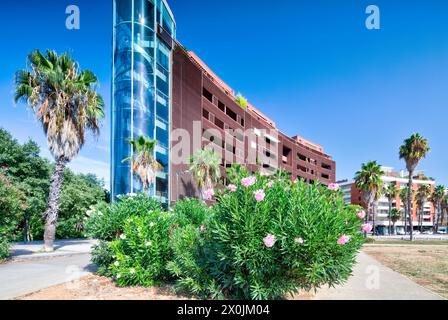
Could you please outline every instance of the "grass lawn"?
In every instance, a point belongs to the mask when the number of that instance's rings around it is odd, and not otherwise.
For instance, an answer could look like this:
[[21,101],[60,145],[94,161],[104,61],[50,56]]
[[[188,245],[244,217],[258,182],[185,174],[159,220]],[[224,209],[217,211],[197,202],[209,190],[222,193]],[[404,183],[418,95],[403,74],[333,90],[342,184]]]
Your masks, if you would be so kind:
[[[423,241],[410,243],[409,241],[390,241],[390,245],[384,246],[378,243],[385,243],[388,241],[378,241],[371,245],[364,246],[363,251],[372,256],[380,262],[397,272],[401,273],[420,285],[448,299],[448,246],[446,241],[445,244],[439,242],[435,243],[430,243],[433,241]],[[399,243],[399,246],[392,246]]]

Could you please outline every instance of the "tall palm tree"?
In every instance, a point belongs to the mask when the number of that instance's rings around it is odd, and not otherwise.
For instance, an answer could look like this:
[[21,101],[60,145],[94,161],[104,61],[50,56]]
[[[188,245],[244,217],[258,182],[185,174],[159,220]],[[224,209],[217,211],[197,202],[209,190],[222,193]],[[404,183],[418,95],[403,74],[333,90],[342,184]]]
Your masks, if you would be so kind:
[[420,233],[422,230],[423,223],[424,207],[425,204],[428,200],[428,198],[431,194],[431,190],[429,185],[420,185],[418,188],[416,196],[418,209],[418,222]]
[[205,148],[207,149],[199,150],[190,158],[190,166],[189,171],[192,175],[194,180],[198,187],[200,194],[201,198],[204,199],[204,192],[207,190],[213,189],[216,184],[221,176],[220,166],[221,164],[221,156],[212,150]]
[[442,209],[442,205],[445,195],[445,187],[441,185],[437,185],[439,186],[436,186],[430,198],[430,200],[432,203],[435,211],[434,222],[434,232],[437,233],[438,231],[439,223],[440,219],[443,214]]
[[[383,185],[382,177],[384,173],[380,165],[378,165],[376,161],[372,161],[362,165],[361,170],[357,172],[354,179],[356,187],[362,192],[364,196],[364,200],[367,206],[366,222],[368,221],[369,217],[375,214],[373,209],[373,205],[380,193],[382,189]],[[375,226],[373,226],[373,231],[375,234]]]
[[399,195],[399,191],[394,183],[390,183],[385,190],[385,195],[388,200],[389,208],[389,235],[391,235],[391,231],[392,209],[393,202],[397,197]]
[[417,166],[421,159],[425,158],[430,149],[428,145],[428,140],[424,138],[419,134],[413,134],[410,138],[406,139],[402,145],[399,150],[399,158],[405,160],[407,169],[409,174],[408,195],[409,225],[410,223],[410,240],[413,241],[413,226],[412,207],[413,177],[414,172]]
[[28,55],[28,69],[18,70],[15,75],[15,102],[25,102],[35,113],[37,118],[41,123],[47,138],[49,148],[55,160],[55,168],[52,176],[47,209],[44,214],[45,222],[45,229],[44,238],[46,251],[53,251],[57,220],[58,216],[60,195],[63,181],[63,173],[67,163],[77,156],[86,139],[86,133],[89,131],[95,135],[99,134],[100,120],[104,118],[104,102],[102,98],[96,91],[97,77],[89,70],[80,71],[78,63],[65,53],[59,55],[53,51],[47,50],[45,55],[37,49]]
[[400,190],[400,199],[403,204],[404,210],[404,216],[403,214],[404,222],[404,226],[405,234],[407,234],[407,226],[408,220],[407,216],[409,211],[408,207],[409,203],[408,199],[409,195],[409,188],[407,187],[405,187]]
[[401,213],[400,212],[397,208],[393,208],[390,213],[390,217],[392,222],[393,228],[393,232],[395,235],[395,225],[397,221],[399,221],[401,217]]
[[141,135],[137,140],[129,140],[129,142],[132,146],[134,152],[132,156],[125,159],[124,158],[123,162],[130,161],[132,170],[136,175],[142,184],[145,192],[149,192],[149,188],[154,182],[156,177],[156,173],[162,170],[163,166],[157,161],[153,158],[154,148],[157,142],[147,138]]

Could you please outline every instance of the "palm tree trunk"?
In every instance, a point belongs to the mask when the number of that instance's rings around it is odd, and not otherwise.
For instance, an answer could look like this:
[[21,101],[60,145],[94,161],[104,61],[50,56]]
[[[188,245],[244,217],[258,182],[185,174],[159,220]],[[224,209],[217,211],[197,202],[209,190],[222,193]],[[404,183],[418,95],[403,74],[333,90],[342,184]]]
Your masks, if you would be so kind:
[[439,203],[435,206],[434,223],[434,233],[438,233],[439,223],[440,219],[441,219],[440,215],[442,215],[442,220],[443,218],[443,213],[441,205]]
[[440,215],[440,226],[444,227],[443,226],[444,221],[444,217],[446,209],[447,208],[442,208],[441,206]]
[[409,171],[409,179],[408,202],[409,219],[410,233],[410,241],[413,241],[413,222],[412,203],[412,195],[413,189],[412,191],[413,179],[413,171]]
[[393,201],[389,200],[389,215],[388,219],[389,217],[388,232],[389,237],[391,234],[391,214],[392,206],[392,202]]
[[56,162],[54,171],[52,176],[48,201],[48,206],[44,216],[45,218],[44,247],[45,251],[48,252],[54,251],[54,244],[56,229],[56,224],[57,222],[60,203],[59,201],[62,187],[64,170],[67,162],[65,161],[64,157],[60,157]]
[[372,219],[373,231],[372,229],[373,233],[373,236],[375,236],[375,219],[376,205],[376,201],[375,201],[372,206]]

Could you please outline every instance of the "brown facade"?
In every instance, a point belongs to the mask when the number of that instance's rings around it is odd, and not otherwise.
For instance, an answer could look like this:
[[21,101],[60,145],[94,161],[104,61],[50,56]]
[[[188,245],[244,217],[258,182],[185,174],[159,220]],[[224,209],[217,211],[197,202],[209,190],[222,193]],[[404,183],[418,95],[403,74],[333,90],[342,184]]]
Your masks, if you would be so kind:
[[[322,147],[299,137],[288,137],[276,129],[275,123],[260,112],[251,105],[246,109],[241,108],[235,101],[235,93],[221,80],[195,55],[186,51],[178,45],[173,54],[172,130],[185,129],[192,138],[196,134],[193,123],[200,123],[200,128],[195,130],[201,133],[200,143],[191,141],[189,150],[190,154],[181,155],[186,160],[198,149],[208,144],[223,156],[223,169],[233,163],[245,164],[250,171],[254,172],[261,169],[267,172],[273,172],[279,167],[289,172],[293,179],[301,178],[310,183],[318,181],[326,185],[335,182],[336,165],[329,155],[324,154]],[[189,165],[172,163],[171,168],[171,197],[172,201],[187,197],[197,196],[197,191],[189,174],[185,172]],[[179,151],[174,147],[179,141],[177,135],[172,134],[171,153]],[[214,136],[213,132],[219,133]]]

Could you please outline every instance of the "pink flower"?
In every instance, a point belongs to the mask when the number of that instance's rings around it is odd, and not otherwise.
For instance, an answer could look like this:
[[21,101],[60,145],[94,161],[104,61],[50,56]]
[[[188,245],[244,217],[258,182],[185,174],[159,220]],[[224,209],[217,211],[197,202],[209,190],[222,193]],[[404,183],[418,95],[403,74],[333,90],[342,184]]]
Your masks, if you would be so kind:
[[263,201],[265,197],[265,193],[264,190],[261,189],[256,191],[255,190],[254,194],[256,201],[259,202]]
[[202,225],[200,228],[201,232],[206,232],[207,229],[205,225]]
[[270,234],[269,234],[263,239],[264,245],[268,248],[272,248],[276,242],[277,241],[275,236]]
[[245,187],[249,187],[255,184],[256,182],[256,177],[252,176],[246,178],[244,178],[241,180],[241,184]]
[[303,244],[304,242],[304,240],[303,239],[299,237],[300,238],[295,238],[294,241],[299,244]]
[[370,233],[372,231],[373,227],[371,224],[363,224],[362,227],[362,231],[366,233]]
[[215,194],[215,193],[213,189],[209,189],[205,191],[204,190],[203,195],[204,199],[208,201],[212,200],[212,199]]
[[334,191],[338,191],[340,188],[338,184],[336,183],[331,183],[328,187],[328,189]]
[[357,210],[356,213],[357,217],[362,220],[363,219],[365,218],[366,214],[367,213],[363,210]]
[[267,184],[268,187],[271,188],[272,188],[272,187],[274,183],[273,179],[272,181],[271,179]]
[[228,189],[232,192],[236,192],[237,190],[237,186],[233,184],[230,184],[228,187]]
[[350,241],[351,237],[347,235],[343,234],[345,235],[343,235],[338,239],[337,244],[342,245],[344,245]]

